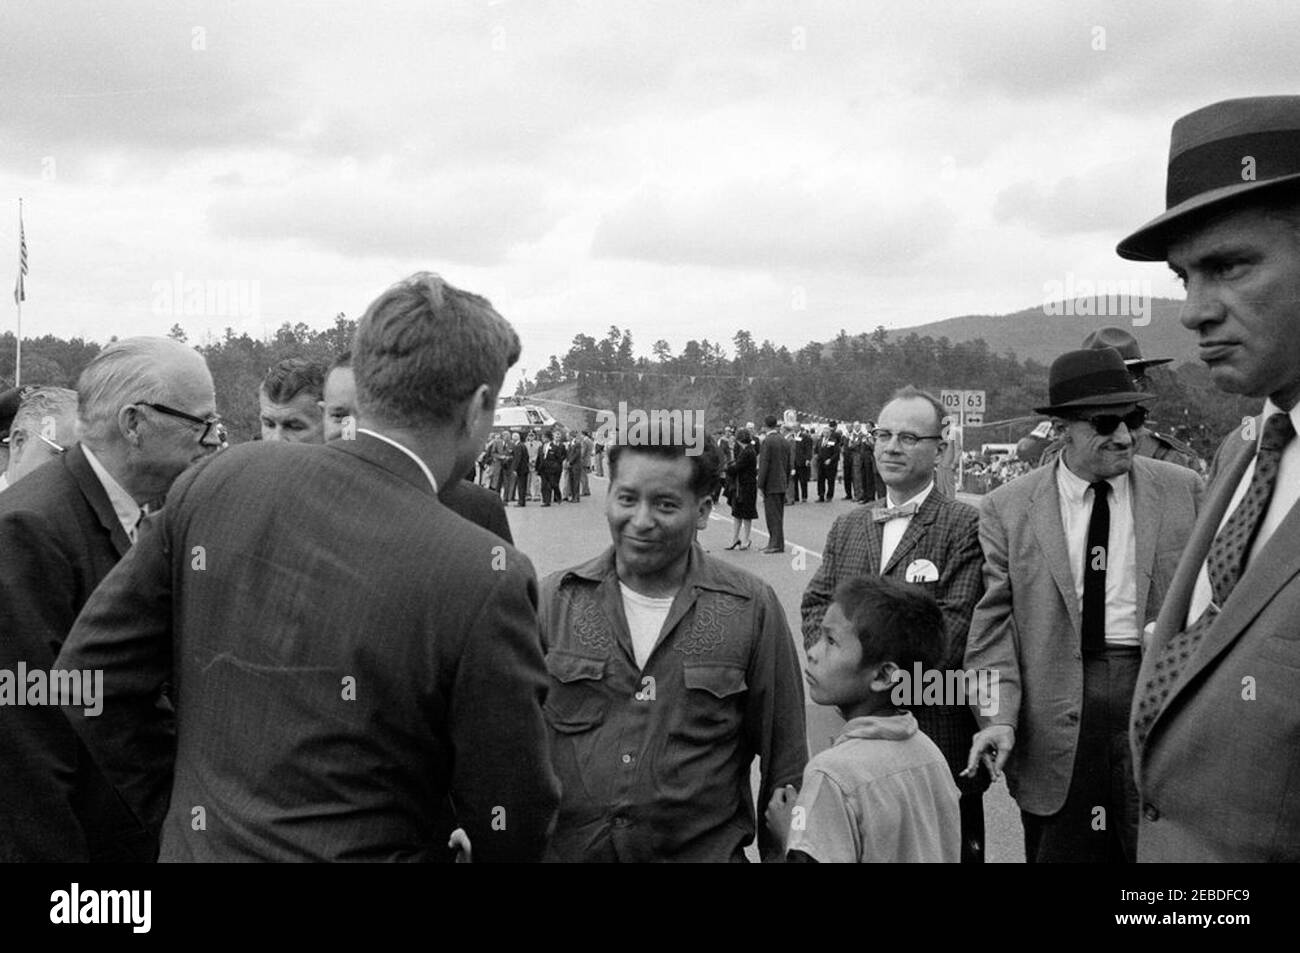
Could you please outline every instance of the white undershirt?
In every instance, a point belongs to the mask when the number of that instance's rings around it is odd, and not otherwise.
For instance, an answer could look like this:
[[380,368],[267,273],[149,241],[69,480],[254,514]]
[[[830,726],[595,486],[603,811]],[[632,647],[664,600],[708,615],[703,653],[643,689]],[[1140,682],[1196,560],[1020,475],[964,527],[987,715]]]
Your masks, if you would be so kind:
[[[1131,486],[1128,473],[1106,480],[1110,486],[1105,599],[1105,640],[1107,645],[1140,646],[1136,581],[1136,538],[1132,510]],[[1063,456],[1058,460],[1057,481],[1063,525],[1078,604],[1082,608],[1085,558],[1088,532],[1095,498],[1089,483],[1072,472],[1066,464]]]
[[[882,575],[910,523],[912,516],[903,516],[887,520],[882,526],[882,548],[880,570]],[[932,479],[921,492],[906,500],[896,500],[893,494],[892,488],[887,488],[886,501],[888,507],[893,508],[914,501],[918,509],[926,500],[935,487]]]
[[674,600],[676,596],[662,597],[650,597],[636,592],[620,581],[624,609],[628,624],[637,668],[643,668],[658,641]]
[[[1247,571],[1252,561],[1300,499],[1300,436],[1291,440],[1282,453],[1272,498],[1246,562]],[[1202,615],[1212,599],[1213,593],[1204,563],[1199,572],[1184,625],[1194,622]],[[1253,458],[1245,470],[1219,524],[1220,531],[1247,492],[1254,473],[1255,463]],[[1256,438],[1256,453],[1258,453],[1258,441],[1262,439],[1264,425],[1271,414],[1281,411],[1269,398],[1265,403]],[[1289,413],[1293,426],[1300,435],[1300,402]]]

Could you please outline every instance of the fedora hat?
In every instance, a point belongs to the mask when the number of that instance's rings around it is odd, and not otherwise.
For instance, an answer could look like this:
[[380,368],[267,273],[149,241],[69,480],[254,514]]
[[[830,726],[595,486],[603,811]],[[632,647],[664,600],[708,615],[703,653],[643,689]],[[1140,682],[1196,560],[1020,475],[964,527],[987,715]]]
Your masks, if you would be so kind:
[[1131,376],[1119,352],[1109,347],[1073,350],[1061,355],[1052,363],[1049,373],[1049,405],[1035,408],[1035,413],[1068,416],[1072,410],[1091,407],[1135,403],[1151,400],[1151,395],[1134,390]]
[[1170,363],[1174,359],[1144,359],[1141,354],[1137,340],[1131,333],[1121,327],[1104,327],[1088,334],[1081,346],[1087,349],[1112,348],[1119,352],[1126,365],[1134,375],[1141,374],[1145,368]]
[[1166,192],[1166,211],[1120,242],[1116,249],[1121,258],[1140,261],[1164,261],[1171,235],[1194,214],[1218,210],[1244,197],[1300,180],[1300,96],[1272,96],[1227,100],[1204,107],[1178,119],[1172,129]]

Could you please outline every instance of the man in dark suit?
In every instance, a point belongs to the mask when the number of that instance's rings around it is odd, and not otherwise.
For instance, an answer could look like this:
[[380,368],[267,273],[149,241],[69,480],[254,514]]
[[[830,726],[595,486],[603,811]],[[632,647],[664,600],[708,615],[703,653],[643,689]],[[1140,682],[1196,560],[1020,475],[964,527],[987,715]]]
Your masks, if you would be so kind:
[[[533,860],[542,856],[560,792],[549,762],[541,705],[545,690],[533,568],[525,556],[438,503],[438,486],[467,472],[490,427],[505,370],[519,357],[519,338],[487,302],[424,272],[401,282],[374,301],[359,322],[353,350],[359,412],[356,438],[319,445],[241,445],[177,481],[155,526],[91,598],[61,652],[60,666],[105,670],[104,713],[97,719],[64,709],[106,773],[151,828],[160,829],[162,860],[427,860],[446,856],[439,812],[448,795],[477,860]],[[154,704],[167,681],[174,683],[176,733]]]
[[1138,852],[1140,861],[1300,862],[1300,504],[1300,318],[1300,95],[1233,100],[1208,106],[1177,120],[1172,130],[1166,212],[1118,245],[1121,257],[1166,262],[1187,287],[1180,322],[1197,335],[1200,355],[1215,385],[1222,391],[1264,399],[1263,412],[1226,436],[1214,459],[1206,502],[1171,584],[1143,663],[1133,707],[1132,742],[1141,806]]
[[838,422],[832,420],[817,444],[817,454],[819,466],[817,479],[819,502],[833,501],[835,495],[836,475],[843,439],[838,430]]
[[805,428],[800,428],[796,440],[796,448],[794,462],[794,477],[797,487],[796,499],[803,502],[808,502],[810,470],[812,457],[815,452],[815,440]]
[[516,505],[521,508],[525,506],[528,495],[528,487],[530,475],[530,465],[528,447],[521,434],[516,433],[512,450],[512,456],[510,464],[515,476]]
[[[81,440],[0,495],[0,671],[49,672],[84,602],[131,547],[146,504],[158,504],[182,469],[218,449],[213,382],[204,362],[193,349],[164,338],[130,338],[110,344],[85,368],[78,385]],[[79,741],[52,697],[36,705],[0,705],[0,861],[153,861],[157,839],[129,813]],[[59,666],[87,670],[95,666]]]
[[[935,466],[942,449],[942,406],[931,394],[908,387],[897,392],[881,411],[876,451],[888,482],[888,497],[837,518],[826,540],[822,562],[804,593],[801,606],[804,646],[810,649],[821,637],[821,623],[839,583],[863,575],[880,575],[916,585],[939,604],[945,621],[945,648],[935,669],[944,672],[961,670],[971,615],[983,591],[982,558],[978,535],[978,513],[975,508],[937,493],[934,483]],[[981,797],[990,782],[986,771],[971,779],[958,776],[966,766],[971,738],[978,727],[963,698],[952,698],[941,704],[910,705],[920,727],[944,754],[960,790],[962,862],[984,861],[984,824]]]
[[1118,351],[1108,348],[1070,351],[1055,360],[1049,374],[1050,404],[1036,411],[1052,416],[1066,446],[1057,464],[1018,477],[984,497],[980,526],[986,591],[975,610],[967,640],[966,669],[997,673],[997,709],[974,711],[983,728],[973,740],[967,768],[972,772],[982,759],[996,778],[1009,758],[1008,785],[1021,810],[1028,862],[1130,862],[1135,859],[1138,805],[1128,741],[1128,724],[1145,626],[1154,621],[1196,517],[1201,491],[1200,477],[1179,465],[1135,456],[1132,432],[1143,424],[1146,395],[1134,390]]
[[766,433],[762,441],[759,454],[757,486],[763,497],[765,518],[769,535],[769,544],[762,552],[772,554],[784,552],[783,522],[786,490],[791,467],[788,445],[778,428],[776,415],[768,415],[765,419]]
[[[330,367],[324,379],[322,407],[324,442],[339,439],[353,440],[356,436],[357,407],[355,374],[350,350],[339,357]],[[514,542],[501,496],[472,481],[472,470],[461,479],[450,479],[441,487],[438,494],[440,502],[462,517],[494,533],[506,541]]]
[[548,430],[543,433],[543,443],[537,454],[536,468],[541,478],[542,507],[550,507],[553,499],[560,503],[559,478],[563,470],[564,457],[562,448],[556,441],[552,431]]

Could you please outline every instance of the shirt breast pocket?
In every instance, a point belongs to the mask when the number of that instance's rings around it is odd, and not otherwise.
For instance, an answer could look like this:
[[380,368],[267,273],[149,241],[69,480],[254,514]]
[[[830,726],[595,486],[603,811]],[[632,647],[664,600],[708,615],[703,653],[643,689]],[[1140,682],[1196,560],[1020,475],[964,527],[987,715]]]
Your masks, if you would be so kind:
[[606,661],[556,650],[546,656],[546,664],[551,680],[544,710],[545,719],[554,730],[563,734],[573,734],[592,730],[604,721],[609,703],[608,696],[603,690]]
[[744,667],[725,664],[688,664],[683,667],[683,679],[686,690],[683,731],[692,741],[711,743],[726,738],[738,731],[743,720],[743,711],[747,690]]

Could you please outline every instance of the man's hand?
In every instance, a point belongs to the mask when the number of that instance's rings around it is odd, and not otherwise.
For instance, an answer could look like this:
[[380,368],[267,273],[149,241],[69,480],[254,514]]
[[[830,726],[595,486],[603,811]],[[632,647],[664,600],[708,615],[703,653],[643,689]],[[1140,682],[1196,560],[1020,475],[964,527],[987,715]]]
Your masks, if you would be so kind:
[[792,785],[787,785],[774,791],[765,812],[765,819],[771,832],[780,845],[783,854],[789,840],[793,808],[799,791]]
[[966,769],[961,772],[962,777],[974,777],[981,758],[993,780],[997,780],[1014,747],[1014,729],[1008,725],[994,725],[980,731],[974,735]]

